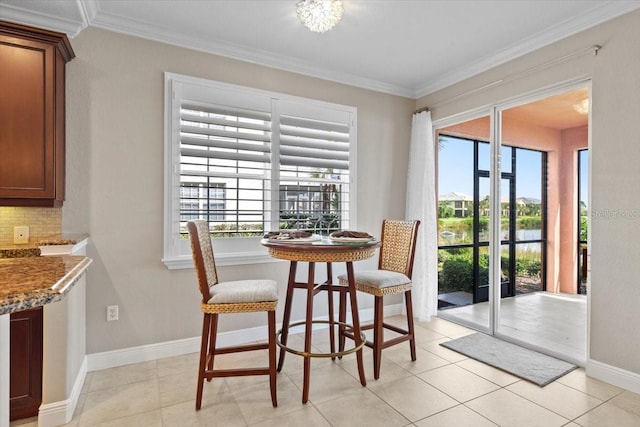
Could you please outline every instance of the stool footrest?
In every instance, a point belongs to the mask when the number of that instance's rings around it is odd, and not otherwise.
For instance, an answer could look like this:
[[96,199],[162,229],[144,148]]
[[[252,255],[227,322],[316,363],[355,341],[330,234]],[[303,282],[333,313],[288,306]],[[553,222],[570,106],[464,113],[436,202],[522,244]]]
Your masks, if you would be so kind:
[[[305,357],[324,358],[332,358],[339,357],[356,352],[364,347],[366,343],[366,335],[361,332],[361,343],[349,349],[337,352],[321,353],[317,353],[301,351],[288,347],[282,343],[280,338],[282,333],[282,329],[276,333],[276,344],[282,349],[290,353]],[[350,331],[353,331],[353,326],[343,322],[335,321],[331,322],[327,320],[312,320],[312,324],[329,324],[331,328],[334,325],[342,326],[346,328]],[[289,329],[296,326],[306,325],[306,321],[299,321],[301,322],[296,322],[289,325]]]

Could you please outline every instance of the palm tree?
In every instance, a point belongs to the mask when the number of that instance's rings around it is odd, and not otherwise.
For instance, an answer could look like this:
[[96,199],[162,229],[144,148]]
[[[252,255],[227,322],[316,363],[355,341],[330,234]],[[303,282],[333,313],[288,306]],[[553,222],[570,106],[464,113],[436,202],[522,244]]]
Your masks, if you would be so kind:
[[[320,196],[320,211],[317,220],[317,226],[323,229],[337,229],[340,227],[339,223],[340,213],[340,192],[337,185],[333,183],[322,183],[320,186],[321,195]],[[333,169],[327,169],[323,171],[314,172],[310,174],[310,178],[322,179],[330,177],[333,175]]]
[[480,200],[478,205],[479,211],[479,215],[482,216],[488,216],[490,205],[489,195],[487,195],[481,200]]

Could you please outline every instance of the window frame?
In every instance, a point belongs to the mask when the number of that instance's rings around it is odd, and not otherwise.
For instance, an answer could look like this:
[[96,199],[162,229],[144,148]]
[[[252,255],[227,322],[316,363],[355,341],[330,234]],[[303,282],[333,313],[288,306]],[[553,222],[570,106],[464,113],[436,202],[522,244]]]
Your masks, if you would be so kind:
[[[214,94],[218,92],[229,95],[233,104],[234,94],[239,99],[271,99],[271,112],[277,117],[271,121],[279,120],[280,110],[280,103],[299,104],[302,109],[307,110],[321,109],[326,110],[335,110],[336,114],[348,114],[349,128],[349,201],[348,210],[349,228],[356,228],[356,213],[357,187],[356,183],[357,135],[357,108],[306,98],[230,84],[216,81],[165,72],[164,109],[165,124],[164,129],[164,183],[163,262],[168,269],[194,268],[188,240],[180,237],[180,109],[183,90],[194,90],[196,87]],[[216,264],[222,266],[264,263],[278,261],[271,257],[260,243],[261,237],[215,238]],[[278,192],[281,184],[279,177],[280,164],[278,160],[278,147],[271,151],[271,168],[279,173],[272,173],[271,193]],[[272,135],[272,141],[278,141],[279,135]]]

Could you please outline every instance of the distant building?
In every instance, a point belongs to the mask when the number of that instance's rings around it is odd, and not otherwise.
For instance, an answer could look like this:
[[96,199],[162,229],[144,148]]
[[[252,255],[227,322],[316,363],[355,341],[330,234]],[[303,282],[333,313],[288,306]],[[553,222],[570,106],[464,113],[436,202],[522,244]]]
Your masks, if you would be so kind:
[[[473,215],[473,199],[471,196],[461,192],[449,192],[439,197],[439,206],[450,210],[453,217],[467,217]],[[518,197],[515,201],[517,216],[541,216],[541,200],[536,198],[524,197]],[[482,216],[488,216],[490,211],[489,206],[489,201],[488,196],[480,201],[479,206],[479,214]],[[503,197],[501,204],[501,215],[508,218],[510,210],[508,197]]]
[[541,207],[542,207],[540,199],[527,197],[518,197],[516,200],[516,212],[518,216],[540,216],[542,213]]
[[439,199],[439,204],[443,204],[452,209],[454,217],[465,217],[473,215],[473,198],[469,195],[459,192],[451,192],[440,196]]

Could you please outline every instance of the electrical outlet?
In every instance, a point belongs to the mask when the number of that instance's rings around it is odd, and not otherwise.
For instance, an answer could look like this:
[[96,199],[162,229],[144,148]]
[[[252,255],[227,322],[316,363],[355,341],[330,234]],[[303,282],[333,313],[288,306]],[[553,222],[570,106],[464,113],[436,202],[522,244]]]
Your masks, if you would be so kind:
[[29,226],[15,226],[14,229],[14,244],[25,244],[29,243]]
[[118,320],[119,316],[119,309],[118,305],[107,306],[107,321],[114,321]]

